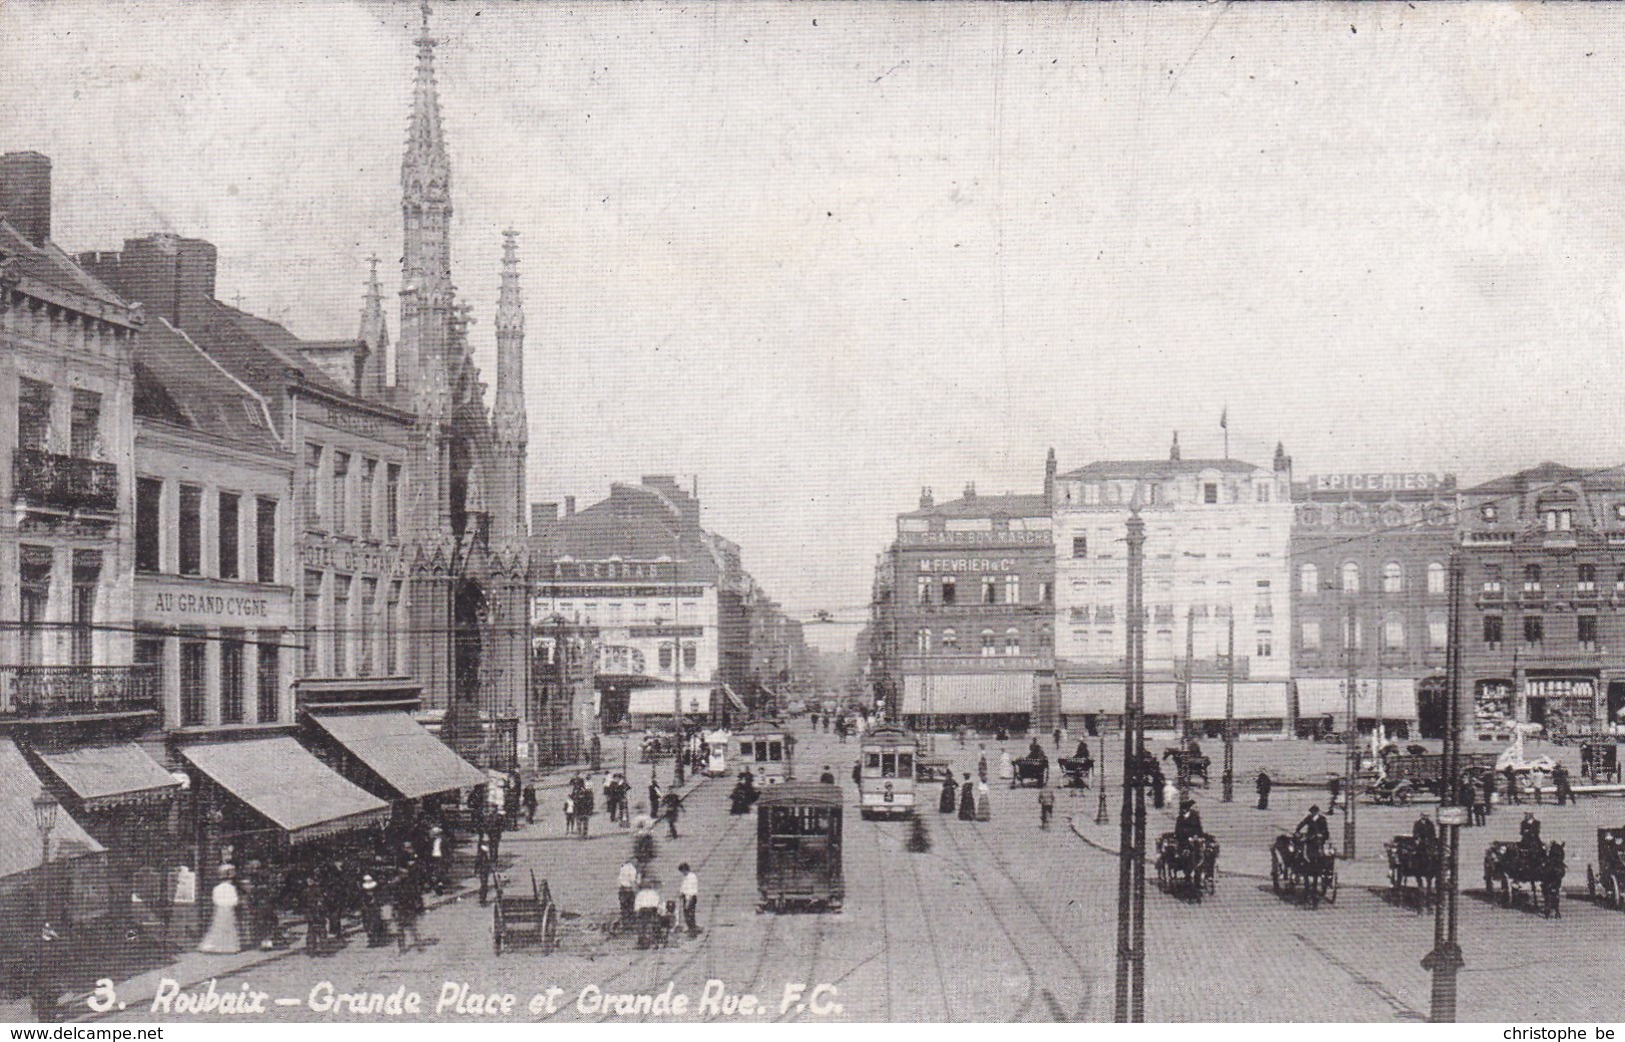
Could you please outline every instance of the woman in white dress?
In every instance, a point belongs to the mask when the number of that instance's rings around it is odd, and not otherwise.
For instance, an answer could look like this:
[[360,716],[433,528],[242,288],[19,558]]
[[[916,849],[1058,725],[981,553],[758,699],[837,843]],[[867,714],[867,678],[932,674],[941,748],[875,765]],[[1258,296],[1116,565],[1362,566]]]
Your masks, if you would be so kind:
[[240,896],[234,881],[234,866],[223,865],[220,872],[221,878],[212,891],[213,915],[207,932],[198,947],[199,951],[208,953],[233,954],[240,952],[242,948],[237,919],[237,912]]
[[1013,762],[1008,751],[1001,749],[999,766],[998,771],[998,777],[1002,780],[1008,781],[1012,779],[1014,773]]

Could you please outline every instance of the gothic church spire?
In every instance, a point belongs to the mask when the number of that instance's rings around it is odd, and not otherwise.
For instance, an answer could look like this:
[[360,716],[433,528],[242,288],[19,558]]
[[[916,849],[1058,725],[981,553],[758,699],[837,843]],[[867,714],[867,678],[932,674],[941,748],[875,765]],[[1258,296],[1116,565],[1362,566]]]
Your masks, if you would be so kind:
[[495,321],[497,348],[496,394],[493,420],[498,444],[505,449],[525,445],[528,440],[528,426],[525,407],[523,368],[524,317],[519,279],[516,230],[506,230],[504,236],[501,281]]

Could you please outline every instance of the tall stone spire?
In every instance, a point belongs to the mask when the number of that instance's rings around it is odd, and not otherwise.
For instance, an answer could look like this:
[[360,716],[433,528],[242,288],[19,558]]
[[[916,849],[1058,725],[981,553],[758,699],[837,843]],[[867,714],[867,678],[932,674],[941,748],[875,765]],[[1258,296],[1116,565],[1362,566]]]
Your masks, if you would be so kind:
[[495,400],[492,418],[498,473],[496,500],[492,505],[493,532],[499,543],[516,549],[524,541],[524,527],[528,430],[523,377],[524,349],[524,318],[518,268],[517,232],[511,229],[504,232],[501,280],[495,323],[497,362]]
[[383,398],[387,392],[385,385],[387,366],[388,331],[382,304],[382,291],[378,276],[379,257],[373,256],[369,257],[370,273],[360,319],[358,338],[366,344],[367,354],[362,364],[359,383],[359,394],[369,398]]
[[403,255],[401,342],[398,348],[396,382],[403,404],[422,413],[443,415],[447,403],[423,398],[442,398],[446,392],[445,357],[453,304],[449,257],[450,191],[450,164],[444,137],[434,69],[435,39],[429,31],[429,3],[421,4],[422,28],[416,41],[417,57],[412,106],[402,165]]

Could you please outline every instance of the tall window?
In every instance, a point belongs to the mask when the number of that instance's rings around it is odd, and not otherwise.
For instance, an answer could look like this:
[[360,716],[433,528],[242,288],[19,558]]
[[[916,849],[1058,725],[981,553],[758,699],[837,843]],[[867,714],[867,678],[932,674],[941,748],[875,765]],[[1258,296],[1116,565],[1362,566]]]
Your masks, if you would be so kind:
[[1256,498],[1258,503],[1266,503],[1270,502],[1271,492],[1270,485],[1261,484],[1256,487]]
[[263,630],[258,633],[257,718],[260,723],[269,723],[278,721],[280,705],[280,664],[279,647],[282,637],[281,630]]
[[984,629],[981,633],[981,648],[980,652],[982,657],[993,657],[997,655],[997,636],[992,629]]
[[1038,588],[1040,603],[1054,603],[1054,582],[1046,580],[1040,582]]
[[1018,575],[1006,575],[1004,579],[1005,600],[1006,604],[1020,604],[1020,580]]
[[1048,622],[1040,625],[1038,633],[1038,646],[1040,650],[1049,650],[1053,648],[1054,640],[1053,628]]
[[1525,592],[1539,592],[1542,588],[1542,567],[1538,564],[1530,564],[1525,566],[1523,588]]
[[1299,568],[1300,584],[1300,593],[1308,597],[1317,596],[1319,589],[1318,567],[1312,563],[1306,563]]
[[1523,620],[1524,640],[1527,644],[1535,645],[1543,642],[1544,634],[1544,626],[1543,617],[1539,615],[1526,615]]
[[1499,615],[1484,615],[1483,620],[1483,639],[1485,644],[1493,648],[1499,647],[1503,640],[1503,617]]
[[201,575],[201,550],[202,540],[201,521],[202,489],[197,486],[182,484],[179,488],[179,525],[178,538],[179,558],[178,571],[184,575]]
[[1006,630],[1005,638],[1004,653],[1007,656],[1018,656],[1021,651],[1019,630],[1015,627],[1011,627]]
[[72,395],[70,426],[70,454],[80,458],[99,458],[101,454],[100,425],[102,395],[96,392],[76,388]]
[[17,426],[17,442],[20,449],[38,451],[50,451],[50,432],[54,390],[50,384],[23,378],[19,378]]
[[1544,526],[1547,532],[1566,532],[1572,529],[1572,510],[1568,508],[1547,508],[1542,511]]
[[260,497],[256,501],[256,581],[260,583],[275,583],[277,579],[277,566],[276,528],[278,503],[275,499]]
[[943,630],[941,638],[941,642],[944,652],[949,652],[956,653],[958,649],[958,643],[956,629],[949,627]]
[[320,494],[320,478],[323,450],[321,445],[307,442],[305,459],[303,492],[305,519],[307,528],[319,530],[323,527],[321,523]]
[[956,579],[952,576],[944,576],[941,581],[941,597],[943,605],[952,605],[956,603]]
[[1588,650],[1592,649],[1596,645],[1598,632],[1598,621],[1596,615],[1578,615],[1576,619],[1577,625],[1577,641]]
[[27,666],[43,663],[43,640],[47,621],[54,552],[48,547],[23,545],[20,549],[19,564],[19,625],[20,661]]
[[97,597],[102,567],[102,552],[95,550],[75,550],[73,554],[72,627],[71,661],[77,665],[91,665],[94,660],[94,634]]
[[663,671],[668,671],[672,669],[673,657],[673,648],[671,644],[667,643],[661,643],[659,650],[659,669]]
[[1300,626],[1300,645],[1306,651],[1318,651],[1321,645],[1321,628],[1318,620],[1304,620]]
[[1255,618],[1262,619],[1273,619],[1273,611],[1272,588],[1270,580],[1256,580],[1255,587]]
[[932,581],[930,576],[926,575],[919,575],[917,579],[916,590],[917,588],[917,603],[922,604],[927,604],[931,603],[931,599]]
[[401,468],[396,464],[387,464],[385,505],[387,525],[387,538],[392,541],[397,540],[399,536],[398,511],[399,505],[399,491]]
[[373,501],[378,460],[368,458],[363,460],[361,472],[361,483],[358,506],[360,535],[367,539],[376,538],[373,523],[374,512]]
[[220,655],[221,697],[221,724],[241,724],[244,719],[244,630],[227,628],[221,630]]
[[219,577],[223,579],[238,579],[240,575],[239,551],[240,533],[240,497],[233,493],[221,492],[218,497],[217,540]]
[[931,645],[932,635],[929,629],[922,628],[916,632],[916,649],[919,654],[929,654],[931,650]]
[[1446,649],[1448,640],[1448,626],[1447,619],[1444,615],[1436,613],[1430,613],[1427,618],[1429,651],[1442,651]]
[[153,689],[157,694],[161,705],[164,692],[164,659],[165,641],[160,637],[138,635],[134,641],[134,649],[133,660],[136,665],[148,667],[147,673],[152,677]]
[[1577,591],[1583,593],[1595,593],[1596,570],[1595,565],[1587,563],[1577,564]]
[[135,567],[138,572],[157,572],[161,570],[162,495],[163,485],[162,480],[151,478],[138,478],[136,484],[135,547]]
[[1358,593],[1360,588],[1360,572],[1359,565],[1353,561],[1343,564],[1341,571],[1341,588],[1344,593]]
[[389,598],[385,622],[386,630],[385,637],[389,668],[391,675],[402,675],[405,671],[403,665],[398,631],[401,627],[400,615],[402,608],[401,600],[402,584],[400,580],[392,580],[389,589]]
[[697,665],[697,646],[693,643],[685,643],[683,646],[683,656],[684,668],[689,669],[694,669]]
[[1396,615],[1390,615],[1384,620],[1383,629],[1383,646],[1385,651],[1394,652],[1401,651],[1405,648],[1404,625],[1402,619]]
[[361,601],[360,645],[359,654],[359,676],[372,676],[374,667],[374,649],[378,638],[376,613],[377,603],[377,579],[365,576],[362,580]]
[[1085,558],[1088,556],[1087,549],[1087,535],[1078,535],[1073,537],[1072,544],[1072,558]]
[[321,650],[319,622],[323,573],[317,570],[306,570],[304,574],[304,604],[303,619],[304,633],[303,670],[305,677],[321,675]]
[[206,723],[206,644],[197,631],[188,630],[180,643],[180,684],[181,726],[200,726]]
[[1273,638],[1270,630],[1258,630],[1256,638],[1256,656],[1262,658],[1270,658],[1273,654]]
[[332,629],[334,654],[333,676],[347,676],[351,674],[352,664],[350,648],[351,627],[350,600],[352,578],[347,575],[334,575],[334,588]]
[[1486,565],[1483,586],[1483,593],[1499,595],[1503,590],[1502,568],[1498,565]]
[[1431,562],[1427,567],[1427,591],[1429,595],[1442,595],[1446,593],[1446,568],[1441,562]]
[[982,592],[981,603],[988,605],[997,603],[998,582],[995,576],[983,576],[981,584]]
[[1384,594],[1396,594],[1402,592],[1403,586],[1403,570],[1398,562],[1388,562],[1383,567],[1382,583]]
[[1212,482],[1208,482],[1203,484],[1203,503],[1209,505],[1213,505],[1218,503],[1218,485]]
[[332,503],[333,532],[341,534],[349,532],[349,454],[335,451],[333,459],[332,480]]

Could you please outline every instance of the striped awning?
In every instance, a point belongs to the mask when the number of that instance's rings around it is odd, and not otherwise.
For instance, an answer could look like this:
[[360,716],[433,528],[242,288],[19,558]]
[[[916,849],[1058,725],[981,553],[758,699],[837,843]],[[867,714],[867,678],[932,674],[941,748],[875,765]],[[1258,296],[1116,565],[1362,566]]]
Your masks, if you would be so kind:
[[[1123,714],[1126,698],[1126,682],[1120,678],[1111,680],[1063,681],[1061,685],[1061,712],[1069,714],[1095,714],[1118,715]],[[1176,684],[1169,681],[1148,681],[1144,683],[1145,713],[1153,715],[1172,715],[1175,711]]]
[[209,778],[284,831],[294,844],[387,821],[390,811],[389,805],[336,774],[290,736],[275,737],[192,746],[181,750],[181,755]]
[[[1287,684],[1283,681],[1237,681],[1234,686],[1234,718],[1239,719],[1284,719],[1287,715]],[[1224,683],[1195,681],[1191,689],[1191,718],[1197,720],[1220,720],[1225,719],[1226,687]]]
[[[40,780],[12,739],[0,737],[0,878],[32,870],[40,865],[44,846],[37,825],[33,801],[42,791]],[[64,808],[58,807],[50,837],[53,859],[75,857],[103,852],[104,848],[81,827]]]
[[[1416,683],[1415,678],[1361,678],[1356,685],[1356,713],[1362,718],[1375,719],[1379,689],[1382,697],[1382,714],[1385,719],[1415,720],[1417,716]],[[1299,714],[1303,716],[1320,716],[1328,714],[1341,719],[1346,713],[1346,680],[1341,678],[1299,678],[1296,682]]]
[[991,672],[985,673],[933,674],[905,674],[902,711],[907,714],[944,715],[967,714],[1020,714],[1033,712],[1035,681],[1035,674],[1022,672]]
[[[629,694],[628,712],[636,715],[671,716],[674,712],[674,692],[672,684],[634,689]],[[711,711],[712,690],[710,682],[691,684],[682,684],[681,689],[682,710],[686,714],[707,714]]]
[[59,751],[39,751],[38,755],[45,768],[78,797],[85,810],[99,810],[127,804],[167,799],[179,793],[180,782],[134,743],[125,742]]
[[310,719],[387,786],[391,798],[415,799],[483,784],[487,781],[481,772],[402,711],[375,712],[311,715]]

